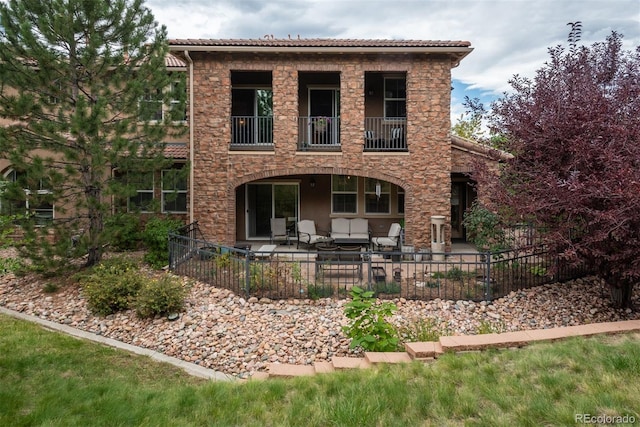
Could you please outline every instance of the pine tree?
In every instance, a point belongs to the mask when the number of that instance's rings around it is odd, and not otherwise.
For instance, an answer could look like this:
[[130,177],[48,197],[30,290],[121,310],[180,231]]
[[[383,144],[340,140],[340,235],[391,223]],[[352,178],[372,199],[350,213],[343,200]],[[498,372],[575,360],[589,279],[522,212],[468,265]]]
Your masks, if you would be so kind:
[[184,108],[169,108],[172,99],[183,101],[184,91],[170,91],[175,78],[169,75],[165,63],[168,47],[165,27],[158,24],[142,0],[12,0],[0,4],[0,24],[3,28],[0,38],[0,116],[5,124],[0,129],[0,155],[9,159],[16,174],[15,185],[5,188],[5,197],[23,207],[28,204],[30,213],[38,212],[38,207],[54,206],[57,219],[39,228],[37,214],[24,223],[25,249],[31,258],[40,263],[67,257],[72,242],[71,235],[80,236],[88,255],[87,266],[99,262],[106,238],[103,227],[105,220],[112,212],[113,196],[129,196],[133,190],[120,180],[114,179],[113,171],[142,172],[157,169],[163,165],[161,141],[170,133],[180,131],[173,124],[183,119]]

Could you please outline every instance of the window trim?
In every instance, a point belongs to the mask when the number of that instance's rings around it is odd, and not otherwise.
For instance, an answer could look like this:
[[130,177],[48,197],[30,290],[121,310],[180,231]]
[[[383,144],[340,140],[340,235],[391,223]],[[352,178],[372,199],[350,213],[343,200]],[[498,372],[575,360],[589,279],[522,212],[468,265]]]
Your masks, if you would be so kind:
[[[170,190],[165,190],[164,185],[164,176],[165,172],[180,170],[183,168],[180,166],[161,170],[160,178],[161,196],[161,209],[162,213],[171,213],[182,214],[187,213],[188,205],[187,195],[188,181],[186,177],[183,179],[185,180],[184,191],[178,188],[174,188]],[[170,193],[181,194],[185,194],[185,205],[184,210],[169,210],[165,209],[165,195]]]
[[[406,107],[407,103],[406,92],[406,88],[407,80],[406,75],[390,75],[384,76],[383,83],[383,113],[385,119],[396,120],[406,120]],[[405,89],[405,97],[401,98],[392,97],[387,95],[387,82],[391,80],[400,80],[404,81]],[[405,105],[405,116],[389,116],[387,110],[387,101],[403,101]]]
[[127,212],[130,213],[134,212],[147,213],[151,213],[154,211],[142,206],[135,205],[132,207],[131,199],[138,196],[140,194],[151,194],[151,199],[148,205],[153,207],[153,201],[156,199],[155,194],[155,173],[152,171],[148,172],[145,172],[145,174],[150,174],[152,179],[151,180],[151,189],[141,189],[137,187],[137,182],[133,183],[129,180],[130,172],[126,172],[127,178],[127,185],[136,185],[136,195],[127,197]]
[[[391,214],[391,183],[387,181],[381,180],[374,178],[366,177],[364,184],[365,214],[370,215],[387,215]],[[384,190],[385,185],[387,187],[387,191],[381,191],[381,197],[386,194],[387,198],[387,212],[373,212],[368,210],[367,201],[367,195],[376,195],[375,191],[367,191],[367,183],[371,181],[376,182],[381,182],[381,190]]]
[[[359,211],[359,199],[358,195],[359,193],[358,189],[359,181],[357,176],[345,175],[335,175],[331,174],[331,213],[335,215],[356,215]],[[348,194],[354,195],[355,199],[355,211],[351,212],[336,212],[334,204],[334,194],[341,194],[350,195]],[[338,191],[334,190],[334,181],[335,177],[349,177],[346,179],[354,179],[356,183],[354,191]]]

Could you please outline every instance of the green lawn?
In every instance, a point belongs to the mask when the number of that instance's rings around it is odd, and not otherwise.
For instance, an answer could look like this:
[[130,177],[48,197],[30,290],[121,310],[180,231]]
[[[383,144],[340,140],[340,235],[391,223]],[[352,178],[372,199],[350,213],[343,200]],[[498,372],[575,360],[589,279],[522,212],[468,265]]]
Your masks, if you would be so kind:
[[239,382],[211,382],[190,377],[174,367],[93,343],[81,341],[26,322],[0,316],[0,426],[185,426],[196,425],[219,426],[373,426],[468,425],[512,426],[575,425],[575,414],[631,416],[640,424],[640,335],[574,339],[552,344],[537,344],[523,349],[445,355],[432,364],[413,363],[405,366],[384,366],[378,369],[342,372],[295,379]]

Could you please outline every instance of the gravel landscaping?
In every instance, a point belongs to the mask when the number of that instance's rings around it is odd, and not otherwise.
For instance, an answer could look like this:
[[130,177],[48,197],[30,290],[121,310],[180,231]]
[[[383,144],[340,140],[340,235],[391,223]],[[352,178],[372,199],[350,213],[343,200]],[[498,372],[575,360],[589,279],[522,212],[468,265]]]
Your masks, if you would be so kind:
[[[268,363],[310,364],[316,361],[330,360],[336,356],[358,355],[349,348],[349,341],[340,330],[347,320],[343,314],[345,300],[332,299],[271,301],[238,296],[227,290],[214,288],[199,282],[193,284],[184,311],[177,320],[171,321],[166,318],[138,319],[132,310],[104,317],[92,315],[78,285],[67,285],[52,293],[44,292],[46,281],[35,276],[17,277],[12,274],[0,275],[0,306],[153,350],[241,378],[249,377],[253,372],[266,370]],[[597,278],[585,278],[562,284],[555,284],[514,292],[491,303],[447,300],[419,301],[395,299],[398,310],[390,321],[399,326],[406,326],[421,318],[430,318],[448,335],[476,334],[480,331],[500,332],[557,327],[609,321],[640,319],[640,312],[629,310],[617,310],[610,307],[608,291]],[[637,292],[633,299],[637,308],[639,300]]]

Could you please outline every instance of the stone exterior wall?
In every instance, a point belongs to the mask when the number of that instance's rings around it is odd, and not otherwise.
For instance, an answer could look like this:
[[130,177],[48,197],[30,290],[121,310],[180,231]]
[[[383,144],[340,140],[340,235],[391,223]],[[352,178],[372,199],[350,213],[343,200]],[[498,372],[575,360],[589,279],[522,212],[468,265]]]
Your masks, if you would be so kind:
[[[236,190],[240,185],[263,178],[307,174],[340,174],[377,178],[402,186],[405,191],[406,240],[417,246],[428,246],[430,242],[430,215],[444,215],[449,222],[450,205],[451,142],[450,137],[450,60],[444,57],[403,55],[399,56],[308,54],[215,54],[192,52],[194,67],[194,192],[194,216],[207,239],[232,244],[236,241]],[[364,113],[365,97],[364,78],[367,71],[407,72],[407,133],[408,153],[363,153]],[[235,70],[272,71],[274,122],[274,151],[230,152],[231,73]],[[298,73],[302,71],[328,71],[340,73],[340,129],[341,151],[327,153],[297,151],[299,106],[298,97]]]

